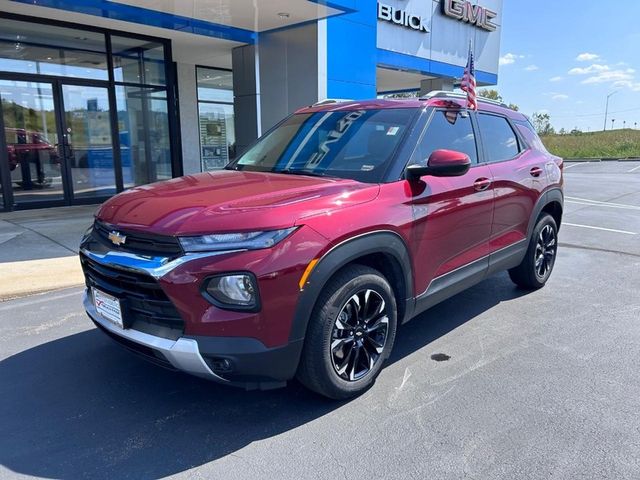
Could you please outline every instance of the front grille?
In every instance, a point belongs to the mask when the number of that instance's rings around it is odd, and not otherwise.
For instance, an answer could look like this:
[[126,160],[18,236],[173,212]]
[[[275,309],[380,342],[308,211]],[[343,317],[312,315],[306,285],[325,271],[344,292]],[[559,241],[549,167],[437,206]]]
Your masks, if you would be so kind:
[[165,338],[176,340],[181,336],[184,330],[184,322],[179,313],[155,279],[145,274],[127,271],[103,265],[93,261],[81,253],[81,262],[88,288],[97,288],[120,299],[123,310],[123,315],[126,327]]
[[[136,232],[121,229],[104,223],[100,221],[95,221],[93,228],[93,237],[102,243],[108,245],[111,250],[128,252],[145,255],[156,256],[176,257],[182,255],[183,251],[177,238],[172,236],[167,236]],[[127,237],[123,245],[114,245],[109,239],[109,233],[116,231]]]

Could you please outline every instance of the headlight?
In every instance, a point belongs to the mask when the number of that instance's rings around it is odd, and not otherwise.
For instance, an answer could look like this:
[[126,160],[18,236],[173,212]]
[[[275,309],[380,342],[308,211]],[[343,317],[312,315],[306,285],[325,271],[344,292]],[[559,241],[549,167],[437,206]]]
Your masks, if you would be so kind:
[[204,285],[204,294],[213,304],[225,309],[255,310],[259,310],[259,304],[257,286],[254,275],[248,273],[234,273],[221,275],[209,278]]
[[272,247],[292,233],[296,227],[286,229],[269,231],[263,231],[240,233],[229,233],[187,237],[180,237],[179,240],[185,252],[221,251],[226,250],[252,250]]

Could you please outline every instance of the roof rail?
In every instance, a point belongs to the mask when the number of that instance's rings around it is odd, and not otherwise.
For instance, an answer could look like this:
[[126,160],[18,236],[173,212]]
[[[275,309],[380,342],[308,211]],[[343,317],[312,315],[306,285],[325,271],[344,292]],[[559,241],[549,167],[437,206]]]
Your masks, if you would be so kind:
[[[432,91],[425,95],[420,97],[421,100],[426,100],[434,98],[451,98],[466,99],[466,94],[457,92],[445,91]],[[487,98],[478,96],[477,100],[481,102],[495,105],[507,108],[509,108],[509,106],[502,102]]]
[[352,99],[332,99],[326,98],[328,99],[321,100],[309,106],[311,107],[315,107],[324,105],[329,104],[342,102],[346,102],[355,101]]

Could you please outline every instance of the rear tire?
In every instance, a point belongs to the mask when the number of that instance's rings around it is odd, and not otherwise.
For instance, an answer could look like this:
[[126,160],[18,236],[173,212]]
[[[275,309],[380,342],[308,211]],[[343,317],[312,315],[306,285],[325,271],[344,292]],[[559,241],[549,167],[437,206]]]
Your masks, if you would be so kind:
[[310,318],[301,359],[297,374],[298,380],[309,389],[332,399],[344,399],[359,395],[371,387],[391,352],[394,343],[397,326],[397,308],[392,288],[384,276],[376,270],[362,265],[349,265],[340,271],[327,283],[318,299]]
[[550,215],[546,213],[540,216],[533,231],[526,254],[520,265],[509,270],[509,275],[512,281],[520,287],[528,289],[539,289],[545,285],[551,274],[555,261],[558,243],[557,236],[558,229],[554,218]]

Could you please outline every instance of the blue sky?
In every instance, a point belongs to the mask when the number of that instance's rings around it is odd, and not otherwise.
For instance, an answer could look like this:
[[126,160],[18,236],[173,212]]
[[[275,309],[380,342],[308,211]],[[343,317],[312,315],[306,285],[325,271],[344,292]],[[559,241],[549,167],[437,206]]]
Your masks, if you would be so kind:
[[605,100],[608,93],[618,90],[609,100],[609,117],[607,129],[611,128],[611,118],[615,119],[615,128],[622,128],[624,120],[628,129],[636,122],[640,126],[640,1],[621,2],[578,0],[532,2],[516,0],[504,0],[498,89],[505,102],[518,104],[521,111],[529,115],[535,112],[548,112],[555,129],[603,130]]

